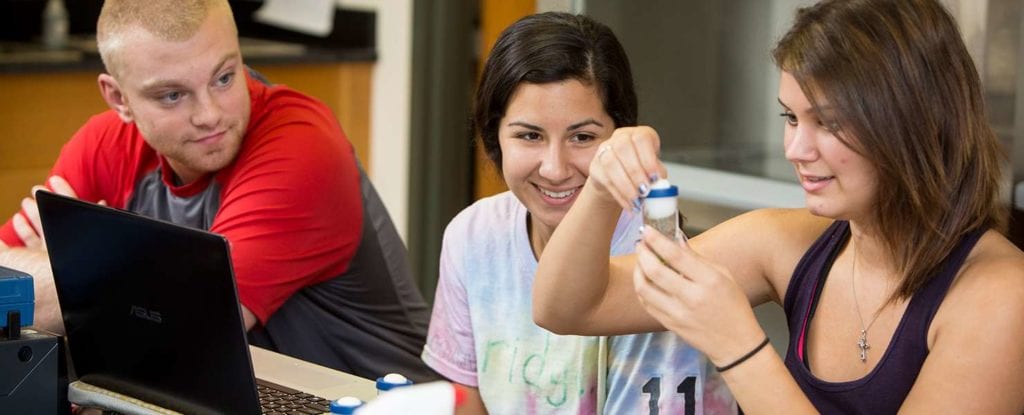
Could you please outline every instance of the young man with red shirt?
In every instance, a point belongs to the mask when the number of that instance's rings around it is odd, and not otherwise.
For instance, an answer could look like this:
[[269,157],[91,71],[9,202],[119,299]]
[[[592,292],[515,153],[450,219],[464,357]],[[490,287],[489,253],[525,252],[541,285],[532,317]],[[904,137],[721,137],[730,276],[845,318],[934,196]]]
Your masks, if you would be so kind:
[[[53,191],[224,235],[230,244],[243,317],[252,343],[372,379],[390,371],[425,380],[434,376],[419,360],[430,313],[409,273],[404,247],[375,191],[356,161],[352,147],[329,109],[318,101],[286,87],[265,85],[244,67],[231,10],[224,0],[107,1],[104,5],[97,28],[98,46],[108,72],[98,77],[101,94],[111,109],[89,119],[64,147],[46,184]],[[9,247],[0,252],[0,263],[25,270],[36,276],[37,326],[60,330],[60,315],[45,254],[35,201],[29,196],[18,213],[0,229],[0,240]]]

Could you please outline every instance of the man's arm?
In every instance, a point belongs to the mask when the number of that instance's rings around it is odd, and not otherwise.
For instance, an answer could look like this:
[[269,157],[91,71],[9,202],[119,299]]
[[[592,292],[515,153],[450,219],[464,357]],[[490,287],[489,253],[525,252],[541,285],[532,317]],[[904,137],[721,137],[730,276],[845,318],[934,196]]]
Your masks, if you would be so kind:
[[47,182],[48,188],[41,186],[34,186],[29,197],[23,199],[20,211],[13,216],[11,223],[17,236],[25,247],[11,247],[0,239],[0,265],[27,273],[33,277],[34,293],[34,327],[60,334],[64,333],[63,321],[55,287],[38,211],[38,206],[34,197],[36,190],[51,190],[58,194],[70,197],[76,197],[76,193],[64,179],[58,176],[52,176]]
[[309,122],[288,123],[286,127],[259,129],[247,137],[258,151],[242,151],[229,177],[224,178],[220,206],[210,230],[229,239],[240,302],[256,318],[254,324],[263,323],[298,290],[336,277],[345,271],[354,257],[362,236],[363,217],[360,175],[350,148],[333,118],[322,117]]
[[244,324],[247,331],[252,329],[257,323],[257,318],[254,313],[245,306],[243,304],[239,304],[242,314]]
[[[0,239],[0,265],[19,270],[33,276],[35,296],[35,326],[62,335],[64,331],[62,317],[47,253],[36,201],[34,195],[37,190],[48,190],[40,186],[35,186],[32,190],[33,195],[22,202],[22,212],[16,213],[12,221],[17,234],[25,244],[27,248],[10,248]],[[67,182],[59,176],[52,176],[47,183],[55,193],[76,198],[75,192]],[[240,304],[244,324],[247,330],[253,329],[258,319],[248,308]],[[99,204],[106,205],[105,201],[100,201]]]
[[[10,248],[0,240],[0,265],[27,273],[33,277],[33,281],[35,297],[34,312],[34,327],[58,334],[64,334],[62,315],[57,297],[52,272],[46,250],[26,248]],[[257,318],[248,308],[240,304],[242,315],[246,330],[252,329],[257,324]]]
[[35,297],[34,312],[34,327],[62,335],[64,331],[61,311],[58,303],[52,274],[47,253],[39,249],[21,248],[10,248],[0,241],[0,265],[27,273],[33,277],[33,281]]

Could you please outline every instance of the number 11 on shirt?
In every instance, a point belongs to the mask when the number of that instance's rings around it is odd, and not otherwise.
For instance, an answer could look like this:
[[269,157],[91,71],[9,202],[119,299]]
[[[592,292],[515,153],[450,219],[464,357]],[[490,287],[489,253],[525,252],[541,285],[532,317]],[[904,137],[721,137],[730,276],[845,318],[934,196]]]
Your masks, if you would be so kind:
[[[676,388],[676,392],[683,395],[685,402],[685,415],[695,415],[695,397],[696,377],[691,376],[684,379]],[[659,415],[659,401],[661,394],[661,377],[652,377],[642,388],[642,392],[651,395],[649,402],[649,415]]]

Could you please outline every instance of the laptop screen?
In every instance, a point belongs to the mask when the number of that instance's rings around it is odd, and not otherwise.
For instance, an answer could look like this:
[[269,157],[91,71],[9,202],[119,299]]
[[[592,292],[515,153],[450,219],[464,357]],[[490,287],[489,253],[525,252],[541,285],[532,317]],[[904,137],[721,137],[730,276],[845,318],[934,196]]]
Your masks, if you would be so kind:
[[75,371],[82,381],[174,410],[190,413],[259,413],[259,403],[226,240],[221,236],[41,191],[36,195],[59,302],[62,310],[69,350]]

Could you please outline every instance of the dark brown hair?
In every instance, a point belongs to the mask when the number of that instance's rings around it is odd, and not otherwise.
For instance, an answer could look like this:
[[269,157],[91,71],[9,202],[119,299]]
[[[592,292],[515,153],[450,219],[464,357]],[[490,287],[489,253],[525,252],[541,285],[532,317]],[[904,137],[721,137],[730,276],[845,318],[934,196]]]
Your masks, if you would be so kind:
[[798,11],[794,25],[772,52],[778,68],[793,75],[814,107],[826,99],[836,112],[840,140],[873,163],[878,175],[874,226],[891,253],[903,280],[891,299],[907,298],[926,284],[963,235],[975,229],[1005,229],[1007,209],[999,197],[1002,155],[1000,145],[987,120],[980,79],[953,17],[935,0],[828,0]]
[[638,105],[628,58],[623,48],[610,28],[586,16],[557,12],[548,12],[524,17],[511,25],[501,33],[486,62],[476,94],[472,121],[474,134],[479,137],[489,159],[501,172],[502,158],[498,137],[499,123],[504,115],[510,98],[521,82],[541,84],[573,79],[595,86],[605,109],[617,127],[636,125]]

